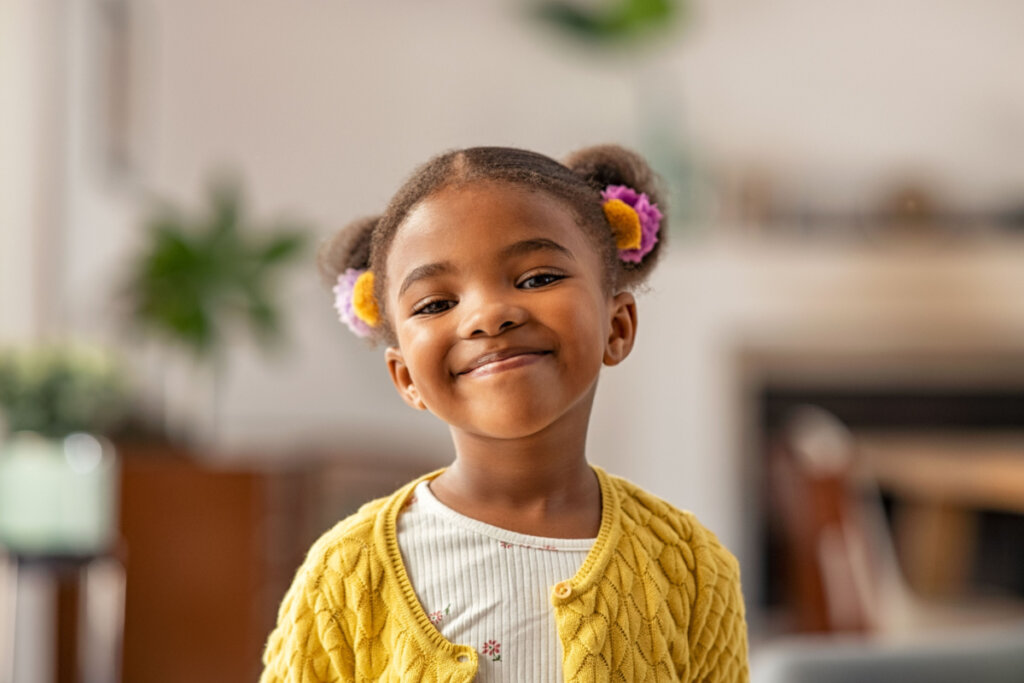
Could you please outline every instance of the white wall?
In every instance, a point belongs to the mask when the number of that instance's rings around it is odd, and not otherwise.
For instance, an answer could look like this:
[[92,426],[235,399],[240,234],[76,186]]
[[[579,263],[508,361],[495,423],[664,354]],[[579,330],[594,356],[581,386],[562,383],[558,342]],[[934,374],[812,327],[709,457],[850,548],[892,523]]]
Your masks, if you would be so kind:
[[54,239],[59,226],[62,188],[60,147],[55,135],[60,129],[61,113],[62,55],[57,46],[64,26],[57,3],[11,0],[0,5],[0,342],[25,341],[51,331],[52,317],[47,314],[60,287],[40,276],[37,266],[56,245]]
[[688,45],[672,57],[683,79],[692,126],[708,155],[720,161],[757,163],[799,179],[805,189],[870,198],[883,184],[914,176],[932,182],[954,202],[978,204],[1014,193],[1019,200],[1024,184],[1024,83],[1018,67],[1024,57],[1020,29],[1024,24],[1024,4],[1010,0],[967,3],[956,0],[842,1],[775,0],[771,2],[729,1],[703,3]]

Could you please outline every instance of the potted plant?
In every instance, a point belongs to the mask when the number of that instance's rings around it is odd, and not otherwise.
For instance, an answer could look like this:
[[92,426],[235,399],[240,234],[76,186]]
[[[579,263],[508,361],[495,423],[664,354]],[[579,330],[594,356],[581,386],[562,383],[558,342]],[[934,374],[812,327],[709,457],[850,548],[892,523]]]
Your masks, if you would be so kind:
[[111,353],[98,347],[76,344],[63,344],[0,349],[0,419],[10,436],[0,435],[0,544],[22,555],[93,555],[109,549],[115,537],[117,470],[113,449],[103,436],[123,415],[127,395],[125,378]]
[[[130,328],[186,355],[210,381],[209,428],[216,431],[220,389],[227,364],[226,347],[238,335],[248,335],[266,350],[279,349],[284,338],[284,321],[276,294],[285,271],[304,251],[308,240],[305,230],[293,221],[283,219],[266,226],[255,225],[246,215],[239,182],[223,177],[210,184],[207,209],[193,215],[164,201],[156,206],[144,224],[146,241],[125,279],[122,290]],[[167,401],[164,395],[164,422],[166,431],[174,431]],[[194,437],[198,425],[190,424],[186,434],[171,434],[178,437]]]

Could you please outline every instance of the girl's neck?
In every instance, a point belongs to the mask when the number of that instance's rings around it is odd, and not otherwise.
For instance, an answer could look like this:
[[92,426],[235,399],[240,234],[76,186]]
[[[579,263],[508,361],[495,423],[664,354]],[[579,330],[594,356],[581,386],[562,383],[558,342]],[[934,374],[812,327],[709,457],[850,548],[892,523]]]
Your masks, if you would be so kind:
[[431,482],[431,490],[442,503],[466,516],[500,527],[526,534],[555,538],[587,538],[596,536],[600,525],[601,504],[599,483],[585,456],[585,442],[590,405],[584,405],[576,415],[567,415],[541,432],[519,439],[494,439],[452,430],[457,454],[455,462],[442,474]]

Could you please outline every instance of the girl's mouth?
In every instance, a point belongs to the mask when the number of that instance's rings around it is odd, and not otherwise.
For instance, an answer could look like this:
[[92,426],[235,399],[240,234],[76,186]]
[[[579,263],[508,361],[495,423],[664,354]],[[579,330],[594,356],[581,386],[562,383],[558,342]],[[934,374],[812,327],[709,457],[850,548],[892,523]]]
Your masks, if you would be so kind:
[[471,367],[459,373],[460,376],[479,378],[530,365],[538,361],[550,352],[546,351],[516,351],[488,354],[477,359]]

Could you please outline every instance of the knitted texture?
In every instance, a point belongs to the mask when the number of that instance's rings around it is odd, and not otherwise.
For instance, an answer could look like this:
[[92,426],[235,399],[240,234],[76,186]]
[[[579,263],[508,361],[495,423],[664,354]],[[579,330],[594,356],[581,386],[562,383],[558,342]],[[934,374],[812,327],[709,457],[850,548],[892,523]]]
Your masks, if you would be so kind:
[[[626,481],[595,468],[602,490],[602,523],[595,545],[575,577],[552,588],[552,600],[559,639],[563,646],[563,673],[566,681],[666,681],[748,681],[746,629],[737,562],[691,514],[676,509]],[[421,478],[388,498],[373,501],[323,535],[313,546],[281,604],[278,621],[265,649],[262,683],[314,683],[360,681],[472,681],[479,661],[473,647],[449,643],[434,627],[417,600],[401,560],[394,526],[401,507]]]

